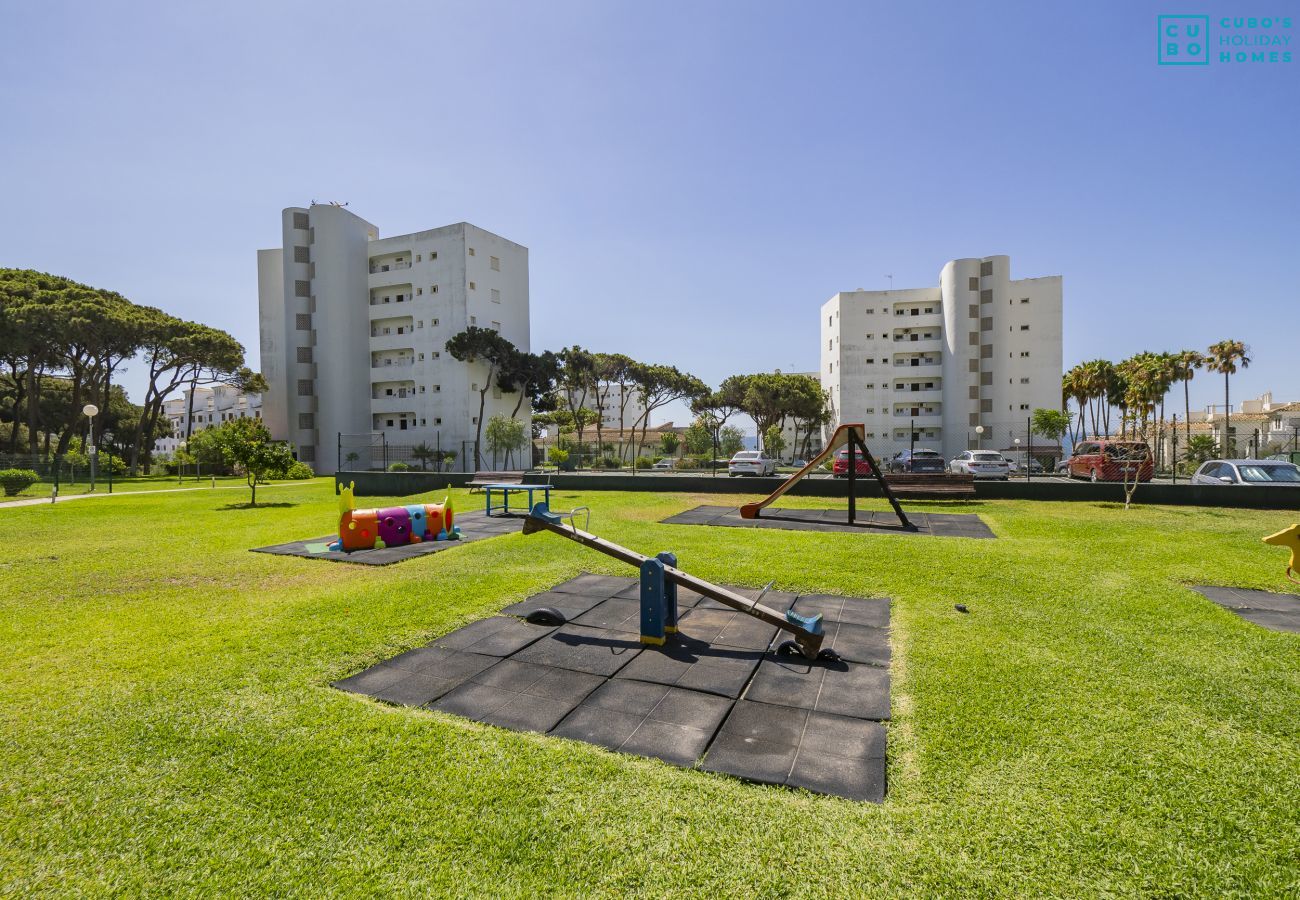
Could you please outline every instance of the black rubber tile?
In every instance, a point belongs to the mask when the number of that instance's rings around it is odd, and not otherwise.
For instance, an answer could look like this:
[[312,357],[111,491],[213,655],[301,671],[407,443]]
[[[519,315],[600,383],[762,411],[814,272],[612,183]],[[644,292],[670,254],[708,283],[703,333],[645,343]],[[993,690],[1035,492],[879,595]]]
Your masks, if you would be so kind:
[[522,617],[542,607],[552,608],[564,615],[567,621],[572,621],[602,602],[607,598],[579,594],[547,591],[506,607],[502,610],[502,614]]
[[512,658],[521,661],[607,676],[614,674],[641,652],[641,645],[636,637],[572,624],[567,624],[515,654]]
[[564,593],[587,595],[594,597],[598,600],[602,600],[612,596],[634,583],[636,579],[584,573],[574,578],[555,586],[552,591]]
[[1231,610],[1240,617],[1263,627],[1278,631],[1300,633],[1300,610],[1294,611],[1284,611],[1261,609],[1238,608]]
[[538,665],[507,659],[476,674],[431,705],[432,709],[464,716],[482,722],[521,731],[546,732],[553,728],[589,694],[606,681],[602,676]]
[[496,616],[471,623],[433,642],[434,647],[453,650],[462,650],[492,656],[502,657],[510,655],[552,632],[554,627],[530,624],[512,616]]
[[714,646],[763,651],[770,645],[777,631],[776,626],[768,624],[753,616],[727,608],[719,609],[698,607],[681,613],[679,619],[679,634],[683,641],[700,643]]
[[335,534],[258,548],[253,548],[252,552],[379,566],[388,565],[444,551],[472,542],[519,531],[522,523],[516,522],[498,526],[494,520],[489,520],[480,511],[456,515],[455,520],[462,530],[461,539],[456,541],[432,541],[385,548],[378,550],[361,550],[349,552],[323,550],[314,553],[308,546],[327,544],[337,539]]
[[474,675],[498,662],[496,658],[477,654],[425,647],[382,663],[358,675],[335,683],[335,687],[357,693],[362,693],[391,703],[410,706],[420,706],[440,697]]
[[373,696],[377,692],[391,686],[411,674],[410,671],[386,665],[381,663],[353,676],[333,682],[331,686],[345,691]]
[[744,519],[736,509],[703,506],[662,520],[663,524],[707,525],[754,528],[773,528],[799,531],[944,536],[988,539],[997,537],[977,515],[952,513],[942,514],[908,513],[908,518],[915,529],[904,528],[893,511],[863,510],[858,512],[853,525],[849,524],[847,507],[825,510],[790,509],[770,507],[762,511],[758,519]]
[[1251,589],[1202,586],[1195,586],[1193,589],[1220,605],[1230,609],[1244,608],[1285,612],[1300,611],[1300,596]]
[[874,666],[847,662],[811,662],[796,656],[777,657],[769,654],[762,661],[744,695],[745,700],[802,708],[860,719],[888,720],[890,714],[890,686],[888,670]]
[[807,710],[738,700],[709,749],[703,763],[703,769],[762,783],[792,786],[853,799],[877,802],[883,800],[885,785],[885,731],[882,725]]
[[802,615],[810,615],[821,613],[825,622],[839,622],[883,628],[889,627],[890,601],[886,598],[857,599],[821,594],[801,595],[794,606],[796,612]]
[[661,685],[615,679],[607,682],[588,697],[551,734],[584,741],[619,751],[656,758],[677,765],[690,767],[699,759],[731,706],[727,699]]
[[738,697],[762,658],[761,652],[709,645],[694,641],[685,641],[679,636],[673,636],[661,647],[649,646],[614,676],[619,680],[635,680],[673,686],[733,698]]
[[[833,650],[845,662],[887,667],[890,662],[890,652],[889,633],[884,629],[841,622],[824,622],[823,627],[825,635],[822,648]],[[782,635],[778,634],[777,641],[781,641]]]
[[617,597],[613,597],[603,601],[574,620],[575,624],[625,634],[640,636],[640,600]]

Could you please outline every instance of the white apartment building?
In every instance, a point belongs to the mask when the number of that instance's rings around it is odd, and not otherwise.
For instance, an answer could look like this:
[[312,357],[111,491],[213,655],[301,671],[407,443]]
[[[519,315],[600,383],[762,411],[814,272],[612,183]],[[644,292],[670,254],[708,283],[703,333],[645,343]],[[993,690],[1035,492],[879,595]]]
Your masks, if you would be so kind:
[[[155,441],[155,452],[171,455],[184,443],[186,435],[239,418],[262,418],[262,398],[260,394],[247,394],[234,387],[226,385],[198,386],[193,392],[193,406],[190,402],[191,391],[187,388],[180,396],[170,398],[163,403],[163,414],[171,424],[173,435]],[[186,415],[193,416],[190,428],[186,426]]]
[[[310,208],[287,208],[282,213],[283,247],[258,251],[261,369],[270,386],[262,414],[273,436],[292,442],[300,458],[325,475],[337,469],[340,439],[364,444],[365,436],[382,434],[391,445],[419,444],[471,454],[477,426],[479,390],[488,377],[486,363],[459,363],[444,349],[448,339],[472,325],[496,330],[521,350],[529,351],[528,249],[466,222],[381,240],[375,226],[338,205],[313,204]],[[513,412],[519,396],[502,393],[494,384],[487,396],[484,418]],[[527,426],[529,411],[526,401],[519,412]],[[472,468],[473,460],[462,458],[457,464]]]
[[949,459],[965,449],[1006,449],[1017,435],[1023,439],[1033,408],[1060,409],[1062,373],[1062,277],[1057,276],[1012,280],[1009,256],[951,260],[941,270],[938,287],[837,293],[821,307],[821,382],[829,393],[836,424],[863,421],[869,448],[880,456],[906,447],[914,432],[917,444],[942,452]]

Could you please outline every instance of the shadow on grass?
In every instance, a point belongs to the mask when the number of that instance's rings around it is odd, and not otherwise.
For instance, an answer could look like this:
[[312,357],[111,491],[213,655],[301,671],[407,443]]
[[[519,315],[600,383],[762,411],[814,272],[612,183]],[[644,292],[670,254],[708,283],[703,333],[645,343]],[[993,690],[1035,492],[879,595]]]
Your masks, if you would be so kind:
[[254,505],[247,503],[234,503],[221,506],[216,508],[218,511],[245,510],[256,509],[254,510],[295,507],[299,504],[289,502],[261,502]]

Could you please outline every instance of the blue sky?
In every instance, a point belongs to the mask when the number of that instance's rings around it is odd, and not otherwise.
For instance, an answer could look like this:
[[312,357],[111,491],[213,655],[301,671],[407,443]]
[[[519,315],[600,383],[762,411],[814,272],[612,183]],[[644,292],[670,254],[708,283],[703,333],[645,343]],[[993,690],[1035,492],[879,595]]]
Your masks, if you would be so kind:
[[[257,359],[255,249],[278,245],[280,208],[341,200],[389,236],[466,219],[530,247],[533,348],[576,344],[676,364],[715,384],[732,372],[817,368],[819,305],[837,290],[931,285],[948,258],[1009,253],[1015,276],[1065,276],[1065,362],[1242,339],[1256,362],[1234,381],[1234,401],[1271,388],[1280,399],[1300,399],[1296,349],[1300,323],[1299,47],[1290,63],[1164,67],[1156,65],[1157,13],[1292,15],[1288,37],[1300,37],[1300,3],[1039,3],[604,3],[5,3],[0,14],[7,49],[0,59],[1,264],[54,271],[232,331]],[[1194,406],[1221,399],[1221,382],[1199,375],[1193,386]]]

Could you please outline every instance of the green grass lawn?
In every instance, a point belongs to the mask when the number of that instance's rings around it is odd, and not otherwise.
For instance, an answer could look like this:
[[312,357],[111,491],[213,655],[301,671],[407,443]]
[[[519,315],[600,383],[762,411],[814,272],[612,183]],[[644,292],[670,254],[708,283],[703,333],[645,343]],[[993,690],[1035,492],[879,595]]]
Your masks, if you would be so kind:
[[[585,570],[631,576],[632,570],[551,534],[510,535],[380,569],[249,553],[248,548],[329,533],[336,518],[328,481],[317,480],[258,493],[272,508],[238,509],[247,498],[231,491],[159,494],[1,510],[0,607],[0,893],[105,895],[700,895],[1297,895],[1300,891],[1300,639],[1251,625],[1183,587],[1194,581],[1284,590],[1283,555],[1258,539],[1296,520],[1296,513],[1027,502],[909,503],[910,508],[980,512],[999,540],[845,535],[659,525],[657,520],[702,502],[738,503],[747,498],[679,494],[559,493],[554,506],[591,505],[593,531],[642,551],[676,550],[684,569],[714,581],[893,599],[893,701],[886,803],[877,806],[745,783],[543,736],[520,734],[428,712],[394,708],[329,688],[327,684]],[[482,502],[456,492],[462,510]]]

